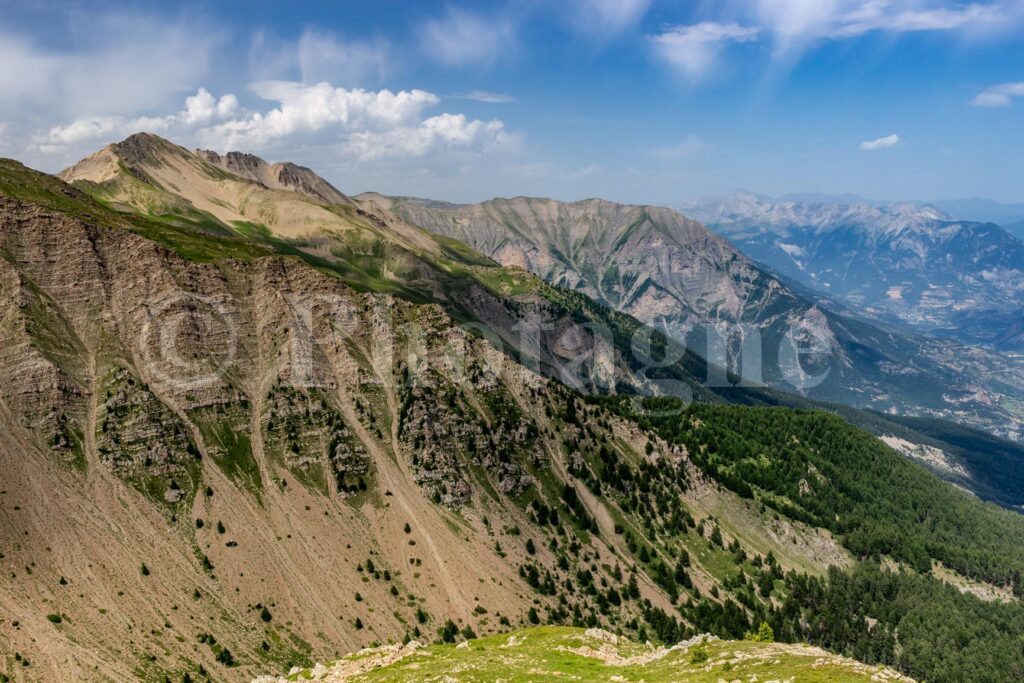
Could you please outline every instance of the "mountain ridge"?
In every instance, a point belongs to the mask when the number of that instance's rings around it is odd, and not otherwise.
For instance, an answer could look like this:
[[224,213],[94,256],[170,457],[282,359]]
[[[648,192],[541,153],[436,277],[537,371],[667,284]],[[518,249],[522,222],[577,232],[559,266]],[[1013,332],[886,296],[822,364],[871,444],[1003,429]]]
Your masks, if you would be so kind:
[[[720,332],[746,323],[760,329],[765,349],[761,365],[767,384],[792,391],[775,352],[793,328],[828,340],[831,374],[824,383],[807,391],[809,397],[889,411],[909,408],[964,420],[968,411],[962,411],[953,395],[969,396],[985,385],[1012,396],[1020,393],[1024,376],[1001,356],[880,328],[876,323],[837,314],[788,288],[721,238],[669,208],[532,199],[493,200],[473,205],[432,204],[416,200],[363,195],[363,201],[388,202],[386,209],[442,235],[464,241],[499,262],[526,268],[552,284],[570,287],[658,328],[690,347],[705,350]],[[908,385],[895,401],[891,396],[901,382],[900,373],[915,374],[917,385],[935,376],[934,391],[921,392]],[[1018,416],[984,423],[1003,434],[1015,434]],[[736,353],[736,342],[730,339],[730,353]]]
[[872,317],[898,322],[925,333],[951,337],[968,344],[980,344],[1011,352],[1024,343],[1011,319],[1024,305],[1024,243],[994,224],[958,220],[927,205],[907,203],[879,205],[850,205],[775,201],[739,194],[720,200],[689,206],[689,210],[748,251],[754,259],[808,286],[819,289]]

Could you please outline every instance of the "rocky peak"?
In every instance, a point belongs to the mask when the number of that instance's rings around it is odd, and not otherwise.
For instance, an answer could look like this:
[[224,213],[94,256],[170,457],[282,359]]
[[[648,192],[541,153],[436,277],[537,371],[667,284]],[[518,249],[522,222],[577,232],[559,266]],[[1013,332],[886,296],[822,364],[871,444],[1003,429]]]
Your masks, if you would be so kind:
[[352,203],[348,197],[310,169],[290,162],[280,162],[272,164],[255,155],[237,151],[232,151],[223,155],[211,150],[196,149],[194,154],[208,163],[221,169],[261,184],[268,188],[293,191],[325,204],[347,204]]

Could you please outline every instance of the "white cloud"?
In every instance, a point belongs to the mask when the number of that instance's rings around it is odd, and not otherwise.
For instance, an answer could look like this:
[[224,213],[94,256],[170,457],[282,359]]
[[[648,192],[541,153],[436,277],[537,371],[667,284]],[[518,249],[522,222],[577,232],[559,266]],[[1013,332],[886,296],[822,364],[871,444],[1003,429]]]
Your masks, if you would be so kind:
[[66,125],[52,127],[44,134],[34,136],[34,148],[46,154],[60,153],[69,147],[100,141],[107,142],[141,131],[156,132],[176,131],[180,132],[227,118],[236,114],[239,109],[238,101],[234,94],[227,94],[217,99],[204,88],[199,88],[196,94],[186,98],[183,111],[160,117],[130,117],[111,115],[79,118]]
[[457,94],[452,96],[453,98],[471,100],[485,103],[494,104],[508,103],[515,102],[516,98],[512,95],[481,90],[475,90],[470,92]]
[[187,125],[205,124],[215,119],[221,119],[229,117],[235,114],[240,106],[235,95],[227,93],[218,100],[204,88],[199,88],[197,94],[186,98],[186,106],[184,111],[179,115]]
[[776,51],[780,54],[798,50],[817,40],[852,38],[876,31],[895,33],[962,30],[973,31],[997,29],[1017,13],[1012,2],[976,3],[946,7],[929,0],[758,0],[754,5],[757,22],[774,36]]
[[362,161],[389,158],[423,157],[428,154],[454,151],[479,153],[514,148],[518,143],[518,137],[505,131],[503,122],[496,120],[487,121],[469,120],[462,114],[450,114],[446,113],[426,119],[417,125],[394,128],[383,132],[363,131],[350,134],[343,147]]
[[420,46],[423,53],[444,64],[456,66],[474,65],[487,66],[506,58],[518,49],[517,23],[509,17],[476,15],[451,6],[443,18],[427,20],[419,30]]
[[576,0],[565,5],[570,12],[572,23],[582,31],[602,35],[614,35],[622,32],[638,23],[650,6],[652,0]]
[[270,30],[262,29],[253,32],[248,55],[248,71],[252,81],[283,80],[296,80],[311,84],[326,81],[347,87],[369,86],[384,82],[392,66],[400,61],[393,44],[384,38],[352,39],[316,28],[306,28],[296,40],[283,39]]
[[1013,83],[1005,83],[989,87],[980,93],[971,100],[970,104],[974,106],[987,107],[1006,107],[1011,105],[1014,97],[1024,97],[1024,82],[1015,82]]
[[873,151],[885,149],[893,147],[899,143],[901,138],[896,134],[892,134],[890,135],[873,140],[860,143],[859,149],[863,151]]
[[420,90],[394,92],[338,88],[326,83],[309,85],[292,82],[273,81],[256,84],[252,87],[261,98],[277,102],[278,106],[266,112],[256,112],[202,129],[196,134],[204,145],[223,151],[234,149],[260,149],[276,142],[312,136],[322,141],[325,134],[340,142],[344,150],[362,160],[424,156],[428,154],[451,152],[483,152],[515,146],[518,137],[506,131],[503,121],[470,120],[462,114],[445,113],[424,118],[424,112],[441,101],[435,94]]
[[389,44],[384,40],[366,41],[345,41],[331,34],[308,29],[302,35],[297,44],[297,59],[302,81],[306,83],[329,81],[350,87],[368,82],[379,82],[385,78],[391,50]]
[[747,42],[755,40],[759,32],[759,28],[732,23],[720,23],[708,21],[692,25],[674,27],[667,31],[658,35],[647,36],[657,56],[691,80],[698,81],[706,77],[717,64],[719,53],[724,43],[732,42]]
[[282,81],[270,81],[255,84],[250,88],[263,99],[278,102],[279,106],[266,112],[257,112],[219,124],[201,132],[201,136],[217,149],[262,147],[274,140],[293,136],[318,132],[332,126],[351,131],[358,130],[385,131],[394,128],[411,126],[418,120],[423,110],[438,103],[439,99],[436,95],[420,90],[393,92],[389,90],[373,91],[337,88],[325,82],[314,85]]
[[158,17],[86,13],[75,17],[76,39],[74,44],[43,45],[19,35],[0,32],[0,112],[25,120],[39,113],[52,118],[82,117],[118,114],[125,115],[141,110],[170,106],[179,92],[192,90],[207,75],[212,52],[221,40],[220,33],[207,29],[202,19],[194,19],[188,23]]
[[712,145],[695,135],[691,135],[682,141],[674,145],[662,146],[647,151],[650,155],[661,159],[670,160],[679,159],[689,157],[712,148]]

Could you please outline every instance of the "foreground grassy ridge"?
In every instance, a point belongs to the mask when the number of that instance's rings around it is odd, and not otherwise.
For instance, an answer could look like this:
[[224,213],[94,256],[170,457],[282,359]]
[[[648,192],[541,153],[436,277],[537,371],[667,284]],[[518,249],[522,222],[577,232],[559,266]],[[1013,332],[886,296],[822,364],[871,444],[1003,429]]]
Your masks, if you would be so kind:
[[600,632],[554,627],[539,627],[462,643],[424,648],[393,646],[363,651],[335,663],[326,671],[302,670],[283,680],[302,681],[319,677],[330,681],[391,682],[447,681],[492,683],[495,679],[514,683],[532,681],[644,681],[648,683],[690,681],[697,683],[725,680],[792,680],[805,682],[910,681],[889,670],[828,654],[817,648],[802,645],[714,640],[669,648],[637,644]]

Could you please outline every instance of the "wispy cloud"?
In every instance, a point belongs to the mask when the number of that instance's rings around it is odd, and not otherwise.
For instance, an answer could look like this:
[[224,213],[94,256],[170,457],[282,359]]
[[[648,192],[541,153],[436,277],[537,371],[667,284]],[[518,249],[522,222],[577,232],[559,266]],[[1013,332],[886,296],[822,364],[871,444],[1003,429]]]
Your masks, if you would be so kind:
[[509,94],[499,93],[482,90],[476,90],[464,93],[458,93],[450,97],[457,99],[471,100],[485,103],[494,104],[509,103],[517,101],[517,98]]
[[985,107],[1006,107],[1011,105],[1013,98],[1020,97],[1024,97],[1024,82],[1013,82],[995,85],[988,88],[977,95],[971,100],[970,104],[974,106]]
[[648,150],[648,154],[659,159],[672,160],[686,158],[711,149],[712,145],[695,135],[691,135],[680,142],[672,145],[662,146]]
[[346,40],[332,33],[308,29],[299,38],[296,48],[298,65],[303,83],[314,83],[326,81],[351,87],[371,82],[380,82],[384,80],[391,57],[392,49],[389,43],[382,39],[354,41]]
[[76,28],[85,37],[73,46],[39,43],[23,36],[0,32],[0,113],[9,113],[12,118],[27,118],[37,112],[49,117],[122,114],[127,115],[144,109],[170,106],[182,91],[192,90],[207,76],[213,50],[221,43],[222,33],[208,27],[201,18],[194,18],[189,24],[156,16],[98,14],[82,17]]
[[575,0],[565,3],[565,8],[569,12],[572,25],[585,32],[602,36],[616,35],[636,25],[648,10],[652,0]]
[[897,145],[900,141],[900,137],[896,133],[873,140],[861,142],[858,148],[863,151],[874,151],[891,148]]
[[450,6],[444,16],[426,21],[419,29],[420,48],[425,55],[442,63],[453,66],[463,66],[470,65],[487,66],[507,58],[518,49],[518,24],[509,16],[487,16],[473,13]]
[[817,40],[854,38],[876,31],[894,33],[920,32],[925,31],[983,30],[997,28],[1015,15],[1014,0],[1008,2],[998,1],[988,4],[973,3],[947,7],[931,0],[757,0],[746,8],[753,7],[757,23],[773,36],[777,54],[801,50]]
[[732,42],[748,42],[756,39],[760,31],[757,27],[745,26],[735,23],[721,23],[709,21],[691,25],[674,27],[660,34],[647,37],[658,57],[692,81],[699,81],[708,76],[717,64],[720,51],[724,44]]

